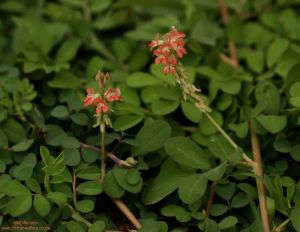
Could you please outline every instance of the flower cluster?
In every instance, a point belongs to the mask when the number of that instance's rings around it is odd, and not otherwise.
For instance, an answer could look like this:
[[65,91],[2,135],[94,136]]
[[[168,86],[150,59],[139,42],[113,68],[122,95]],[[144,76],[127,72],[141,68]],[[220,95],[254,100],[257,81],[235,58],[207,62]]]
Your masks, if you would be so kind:
[[[91,105],[95,106],[96,108],[96,114],[101,114],[102,112],[105,113],[109,111],[109,102],[119,101],[122,100],[121,93],[119,88],[114,88],[110,87],[103,93],[105,94],[95,93],[93,88],[87,88],[87,95],[85,99],[84,100],[84,105],[85,107]],[[103,73],[99,71],[96,76],[96,79],[99,85],[100,90],[104,90],[106,82],[108,82],[110,78],[109,73],[103,74]]]
[[175,72],[175,67],[176,67],[178,63],[178,59],[183,57],[187,52],[184,46],[185,44],[184,37],[185,39],[185,34],[181,32],[178,32],[176,28],[173,26],[170,32],[166,33],[161,40],[158,34],[155,39],[149,45],[151,51],[153,51],[153,55],[156,56],[155,63],[156,64],[161,63],[165,66],[163,71],[165,75],[169,73],[170,72],[173,76]]

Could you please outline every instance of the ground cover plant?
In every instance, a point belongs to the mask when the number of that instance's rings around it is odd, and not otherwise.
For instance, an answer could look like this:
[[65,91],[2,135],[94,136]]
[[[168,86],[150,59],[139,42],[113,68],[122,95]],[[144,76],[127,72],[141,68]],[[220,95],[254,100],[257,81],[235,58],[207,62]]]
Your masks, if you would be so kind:
[[106,0],[1,0],[0,5],[0,224],[1,231],[37,230],[42,231],[112,231],[171,232],[198,231],[214,232],[223,231],[300,231],[300,186],[299,182],[300,142],[299,138],[300,108],[300,0],[162,0],[158,1]]

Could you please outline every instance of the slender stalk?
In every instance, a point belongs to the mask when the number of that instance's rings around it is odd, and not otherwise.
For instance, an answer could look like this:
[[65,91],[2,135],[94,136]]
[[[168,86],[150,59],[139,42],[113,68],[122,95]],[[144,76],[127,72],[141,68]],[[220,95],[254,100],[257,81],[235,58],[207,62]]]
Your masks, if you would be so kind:
[[[229,59],[225,56],[227,55],[221,54],[220,56],[223,61],[227,62],[235,68],[239,67],[239,62],[237,56],[237,51],[235,43],[229,39],[228,44],[228,48],[230,53],[230,57]],[[229,20],[228,5],[227,7],[226,0],[219,0],[218,2],[220,10],[221,18],[222,16],[222,21],[225,26],[228,24]]]
[[[106,153],[107,157],[111,159],[113,161],[118,165],[121,167],[123,167],[130,168],[134,166],[134,165],[129,163],[125,160],[122,160],[117,157],[113,152],[110,152]],[[88,144],[82,143],[80,143],[80,146],[86,148],[90,149],[94,151],[99,152],[102,150],[100,149],[99,148]]]
[[[177,77],[174,78],[176,78],[176,82],[181,86],[184,95],[187,96],[191,97],[196,104],[196,105],[206,116],[215,127],[234,148],[237,148],[238,146],[222,128],[214,119],[210,114],[211,109],[208,107],[202,98],[197,92],[201,91],[198,89],[188,81],[187,77],[183,70],[183,68],[181,64],[180,63],[176,69]],[[244,152],[243,155],[243,159],[249,167],[254,166],[255,166],[255,164]]]
[[261,214],[262,223],[264,232],[269,232],[270,230],[269,220],[266,201],[266,197],[264,185],[263,180],[264,176],[263,172],[263,168],[261,156],[260,145],[258,137],[252,127],[251,128],[251,138],[252,150],[255,163],[257,164],[255,169],[254,170],[255,174],[259,177],[257,179],[256,177],[256,182],[258,193],[260,210]]
[[287,219],[272,231],[276,232],[280,232],[284,231],[287,225],[291,220],[289,217],[288,219]]
[[211,185],[209,198],[207,202],[206,211],[206,219],[209,219],[211,207],[212,207],[213,201],[215,196],[216,182],[215,180]]
[[135,227],[136,229],[140,229],[142,227],[139,221],[138,220],[130,210],[124,203],[124,202],[119,199],[113,198],[112,199],[112,200],[114,203],[119,209],[127,218]]
[[76,185],[77,179],[75,173],[76,172],[73,172],[72,183],[73,200],[73,203],[76,210],[77,210],[77,200],[76,189]]
[[106,173],[106,158],[105,141],[105,126],[106,125],[102,124],[100,126],[101,143],[101,182],[103,181]]

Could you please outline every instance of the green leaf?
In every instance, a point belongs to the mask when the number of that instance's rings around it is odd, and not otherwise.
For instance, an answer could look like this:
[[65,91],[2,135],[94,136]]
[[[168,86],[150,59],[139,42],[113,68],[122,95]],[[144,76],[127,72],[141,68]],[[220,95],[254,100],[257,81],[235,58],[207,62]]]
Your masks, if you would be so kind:
[[284,129],[287,123],[287,119],[286,116],[268,115],[261,115],[256,117],[257,120],[265,129],[273,134],[275,134],[279,132]]
[[296,145],[292,147],[290,151],[290,154],[292,158],[296,161],[300,162],[300,145]]
[[82,212],[83,213],[87,213],[91,212],[94,208],[94,202],[91,200],[82,200],[77,202],[77,207],[78,211]]
[[184,114],[189,120],[195,123],[199,123],[202,118],[202,114],[200,110],[193,104],[189,102],[185,101],[181,103],[181,107]]
[[14,200],[9,201],[6,207],[6,209],[10,214],[13,217],[17,217],[24,214],[30,210],[32,206],[32,196],[30,195],[26,195],[28,196],[18,196],[13,199]]
[[219,196],[225,200],[229,201],[232,197],[234,194],[236,190],[236,185],[234,183],[230,182],[227,184],[218,184],[216,188],[216,192],[218,195]]
[[49,166],[53,160],[53,157],[51,157],[50,152],[47,147],[43,146],[40,146],[40,153],[42,160],[44,164],[44,165]]
[[165,142],[164,147],[171,159],[180,164],[189,167],[197,169],[209,169],[210,167],[209,157],[207,155],[198,145],[191,140],[187,138],[177,136],[179,137],[174,137],[169,139]]
[[68,116],[69,112],[67,107],[63,105],[57,105],[59,106],[55,106],[55,108],[53,108],[50,114],[51,114],[51,116],[61,119],[66,118]]
[[0,106],[0,123],[4,122],[7,118],[8,116],[8,110],[7,109]]
[[125,191],[117,182],[114,177],[112,171],[109,171],[106,175],[104,180],[103,187],[105,193],[109,196],[113,198],[120,198],[124,195]]
[[292,84],[289,90],[290,95],[293,96],[299,97],[300,95],[300,82],[296,82]]
[[68,137],[65,137],[62,143],[62,145],[64,148],[75,149],[80,147],[80,143],[77,138],[70,136],[66,136]]
[[211,208],[211,215],[217,217],[222,215],[226,213],[229,209],[230,208],[226,205],[222,204],[213,204]]
[[138,172],[137,180],[133,184],[128,181],[128,176],[131,170],[125,169],[127,168],[118,167],[114,167],[112,171],[113,173],[113,175],[117,183],[123,188],[129,192],[133,193],[137,193],[141,191],[143,183],[143,181],[139,173]]
[[300,108],[300,97],[291,97],[289,100],[291,104],[292,105],[296,107]]
[[192,204],[199,200],[204,194],[206,190],[207,184],[207,179],[204,175],[200,174],[193,174],[181,180],[179,184],[179,188],[178,193],[180,198],[182,202],[188,204]]
[[[200,122],[199,125],[200,132],[205,135],[210,135],[214,134],[218,131],[217,129],[210,121],[205,115]],[[210,114],[213,119],[218,123],[218,125],[222,127],[223,123],[223,118],[221,114],[217,111],[212,111]]]
[[59,192],[50,192],[47,194],[47,198],[50,199],[50,200],[58,205],[65,205],[63,204],[67,203],[67,195],[65,193]]
[[249,51],[246,58],[248,66],[255,72],[257,73],[261,73],[263,71],[264,65],[264,53],[262,51],[258,50],[254,51]]
[[268,114],[278,114],[280,109],[280,95],[279,91],[275,85],[272,82],[268,81],[262,81],[257,84],[255,90],[255,97],[259,106],[259,104],[263,105],[263,110]]
[[78,149],[66,148],[64,150],[63,148],[64,159],[64,163],[69,166],[75,166],[79,164],[81,160],[81,156],[79,151]]
[[161,99],[157,99],[159,100],[154,101],[151,106],[151,109],[154,114],[161,115],[165,115],[175,111],[178,107],[179,106],[179,102],[167,100]]
[[238,192],[237,195],[236,193],[232,199],[231,203],[231,207],[236,208],[241,208],[247,205],[248,204],[250,200],[247,194],[243,192]]
[[295,208],[293,209],[292,210],[290,216],[291,221],[293,226],[296,230],[296,231],[300,231],[300,208]]
[[76,189],[77,192],[82,194],[89,195],[96,195],[100,194],[103,190],[103,185],[96,181],[87,181],[78,185]]
[[5,133],[0,129],[0,148],[4,148],[5,149],[7,148],[9,144],[8,139]]
[[75,57],[81,43],[80,40],[76,39],[70,39],[61,45],[57,53],[56,54],[55,60],[57,64],[62,64],[68,62],[74,58]]
[[148,86],[157,85],[161,83],[162,82],[155,78],[153,76],[146,73],[140,72],[136,72],[132,74],[127,78],[127,83],[129,87],[139,88]]
[[216,43],[217,39],[221,37],[223,35],[223,31],[221,29],[217,24],[211,21],[205,20],[200,20],[194,27],[192,30],[191,35],[192,38],[206,45],[214,46]]
[[69,232],[84,232],[84,230],[81,224],[78,222],[71,220],[70,222],[69,220],[66,224],[67,228]]
[[19,143],[14,145],[13,147],[12,145],[12,150],[16,152],[25,151],[33,144],[34,140],[35,139],[27,139]]
[[48,144],[52,146],[57,146],[61,145],[64,140],[67,136],[67,135],[64,130],[60,127],[55,125],[47,125],[47,130],[45,138],[47,144]]
[[227,162],[224,162],[222,163],[218,166],[210,170],[205,173],[204,174],[207,179],[211,181],[217,181],[221,179],[225,172],[227,167],[228,167],[228,166]]
[[137,134],[136,137],[136,141],[138,142],[138,146],[137,147],[133,147],[132,152],[135,155],[141,155],[152,152],[161,148],[166,140],[167,139],[171,136],[171,128],[167,122],[160,120],[155,120],[157,121],[148,122],[144,124],[144,125]]
[[27,187],[32,191],[36,193],[41,193],[41,188],[39,184],[36,179],[32,178],[29,179],[25,181]]
[[98,167],[94,166],[90,166],[86,167],[86,168],[82,170],[77,173],[77,177],[81,178],[82,179],[91,180],[95,180],[99,179],[101,174],[100,173],[100,169]]
[[165,205],[161,210],[161,214],[167,217],[176,217],[176,220],[183,223],[184,222],[188,222],[191,218],[191,214],[184,209],[183,207],[176,205]]
[[228,229],[232,227],[238,223],[238,219],[234,216],[229,216],[225,218],[218,224],[220,229]]
[[272,42],[268,49],[267,54],[267,65],[269,68],[273,66],[281,57],[286,50],[287,50],[289,46],[289,42],[287,40],[280,38],[278,38]]
[[51,206],[48,200],[43,195],[39,194],[36,194],[34,198],[33,205],[37,213],[42,217],[44,217],[48,215],[50,211],[51,207]]
[[79,125],[88,125],[89,120],[88,116],[84,113],[79,112],[77,113],[76,113],[70,116],[70,117],[74,123],[78,124]]
[[238,148],[233,148],[231,144],[222,136],[221,135],[217,135],[217,136],[212,137],[209,143],[209,149],[213,155],[217,157],[222,160],[228,161],[228,162],[233,164],[234,165],[239,164],[241,161],[243,156],[243,152],[241,148],[237,147]]
[[140,219],[140,220],[142,227],[139,231],[140,232],[168,232],[168,224],[166,222],[160,221],[155,221],[154,219],[142,218],[144,219]]
[[53,176],[61,174],[64,170],[65,169],[64,158],[63,153],[61,153],[55,160],[48,165],[42,168],[42,170],[48,174]]
[[5,187],[0,188],[0,194],[2,194],[10,196],[22,196],[31,195],[29,189],[20,182],[16,180],[10,180],[5,183]]
[[158,202],[176,190],[179,186],[180,181],[182,180],[190,174],[186,173],[178,168],[174,167],[173,167],[160,172],[158,175],[145,189],[142,197],[144,204],[149,205],[154,204]]
[[53,88],[66,89],[75,89],[79,87],[81,83],[81,82],[73,73],[64,70],[60,72],[55,75],[54,79],[48,82],[48,85]]
[[88,228],[88,232],[104,232],[105,228],[105,223],[102,221],[97,221],[95,222]]
[[19,123],[13,119],[10,118],[6,120],[4,124],[0,125],[0,129],[5,133],[9,141],[13,143],[19,143],[26,139],[26,131],[24,127]]
[[133,127],[140,123],[143,119],[143,116],[137,115],[123,115],[125,116],[121,116],[116,119],[113,124],[113,128],[117,131],[124,131]]

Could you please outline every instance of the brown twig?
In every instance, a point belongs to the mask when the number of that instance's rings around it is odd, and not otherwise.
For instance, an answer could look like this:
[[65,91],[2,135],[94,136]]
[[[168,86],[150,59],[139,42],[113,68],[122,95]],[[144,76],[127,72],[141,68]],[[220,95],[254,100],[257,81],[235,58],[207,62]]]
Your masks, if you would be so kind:
[[264,178],[262,161],[261,156],[260,145],[258,137],[252,127],[251,128],[251,139],[252,149],[254,160],[256,163],[255,173],[258,177],[256,179],[258,193],[260,210],[263,228],[264,232],[269,232],[270,230],[269,220],[268,215],[265,190],[263,182],[263,178]]
[[72,179],[72,183],[73,199],[73,203],[76,210],[77,210],[77,200],[76,189],[76,185],[77,179],[75,173],[73,173]]
[[210,188],[210,193],[208,201],[206,207],[206,219],[209,219],[210,213],[214,198],[215,194],[216,185],[216,181],[213,181]]
[[[221,59],[225,62],[228,63],[235,68],[239,67],[239,63],[237,55],[237,50],[234,42],[230,40],[229,40],[228,44],[228,48],[230,53],[230,58],[223,54],[220,54]],[[229,21],[229,17],[228,8],[225,0],[219,0],[219,6],[223,24],[226,26],[227,25]]]
[[[124,160],[119,159],[114,153],[110,152],[109,151],[106,155],[118,165],[121,167],[129,168],[133,167],[133,165]],[[99,152],[102,150],[99,148],[88,144],[82,143],[80,143],[80,146],[86,148],[90,149],[97,152]]]
[[138,220],[130,210],[124,202],[120,199],[112,198],[112,200],[114,203],[119,209],[126,217],[135,227],[136,229],[140,229],[141,227],[141,225],[139,221]]

